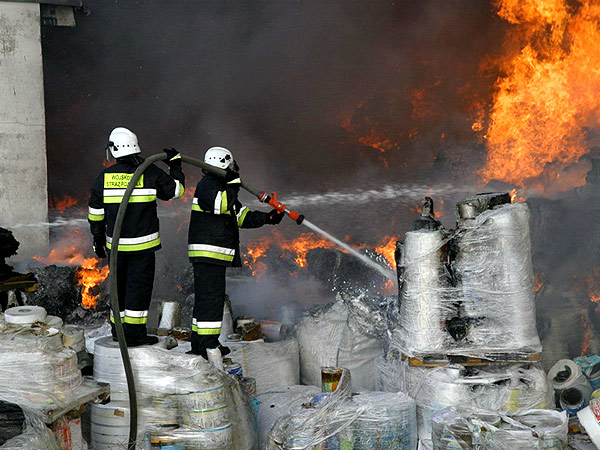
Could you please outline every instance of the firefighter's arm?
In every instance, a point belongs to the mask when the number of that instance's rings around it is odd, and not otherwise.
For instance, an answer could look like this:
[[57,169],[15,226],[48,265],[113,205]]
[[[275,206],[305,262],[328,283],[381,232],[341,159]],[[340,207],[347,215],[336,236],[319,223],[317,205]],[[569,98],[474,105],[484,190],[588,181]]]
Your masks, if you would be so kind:
[[106,224],[103,197],[103,173],[96,180],[92,186],[88,206],[88,221],[90,225],[91,232],[94,237],[104,237],[106,232]]
[[237,205],[237,210],[238,212],[236,216],[237,220],[238,227],[243,228],[258,228],[266,224],[268,218],[268,214],[260,211],[254,211],[250,210],[247,206],[243,206],[238,200]]
[[185,177],[181,168],[180,158],[178,166],[169,165],[170,170],[170,174],[168,175],[162,170],[155,166],[154,166],[157,176],[156,186],[157,188],[157,197],[162,200],[170,200],[180,198],[184,195],[185,189]]

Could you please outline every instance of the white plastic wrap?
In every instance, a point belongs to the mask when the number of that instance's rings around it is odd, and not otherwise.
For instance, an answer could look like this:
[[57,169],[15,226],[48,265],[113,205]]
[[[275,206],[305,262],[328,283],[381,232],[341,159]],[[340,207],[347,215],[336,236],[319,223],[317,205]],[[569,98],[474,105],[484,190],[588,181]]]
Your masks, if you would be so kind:
[[544,371],[537,365],[519,365],[489,366],[481,369],[469,368],[457,365],[435,368],[425,368],[406,366],[406,385],[408,394],[415,399],[417,406],[418,428],[419,438],[424,448],[430,450],[432,446],[431,435],[431,421],[433,413],[451,406],[460,405],[492,411],[515,414],[531,409],[549,407],[551,403],[551,395]]
[[455,265],[456,274],[461,283],[465,317],[471,319],[466,338],[471,347],[492,351],[541,351],[541,346],[536,327],[534,282],[531,258],[531,242],[529,228],[529,207],[524,203],[502,205],[482,213],[472,220],[465,222],[458,238],[458,253]]
[[535,410],[525,411],[521,414],[512,416],[502,415],[489,411],[448,408],[435,414],[433,418],[433,449],[438,450],[472,449],[487,450],[566,450],[568,445],[567,434],[567,417],[565,413],[551,410]]
[[300,381],[300,370],[298,341],[293,339],[269,343],[252,343],[232,348],[232,354],[227,356],[234,361],[241,364],[243,376],[256,379],[256,390],[259,394],[292,385],[297,385]]
[[309,404],[313,397],[322,391],[314,386],[306,386],[298,385],[296,386],[290,386],[274,391],[261,394],[256,397],[258,404],[258,433],[259,449],[265,449],[268,441],[268,435],[274,423],[279,417],[291,414],[300,408],[304,404]]
[[356,450],[378,449],[395,450],[415,450],[417,442],[415,405],[413,400],[403,393],[366,392],[358,393],[350,397],[343,387],[334,393],[321,394],[311,404],[305,403],[292,409],[290,414],[278,418],[270,432],[267,449],[297,449],[352,448]]
[[457,291],[451,286],[449,273],[444,263],[445,258],[444,249],[449,239],[446,232],[439,230],[419,230],[406,233],[402,258],[400,263],[404,270],[404,277],[400,301],[399,324],[401,332],[398,336],[400,340],[399,346],[408,353],[433,353],[440,352],[453,346],[454,341],[446,329],[446,322],[452,318],[457,312]]
[[353,312],[352,306],[348,304],[338,295],[338,300],[332,305],[328,305],[319,309],[315,313],[307,314],[297,326],[296,333],[300,349],[300,368],[301,382],[308,385],[321,386],[321,366],[345,367],[351,371],[353,386],[358,389],[369,390],[375,390],[377,377],[375,360],[382,354],[383,345],[380,340],[373,336],[374,329],[361,328],[362,321]]
[[459,229],[451,235],[447,231],[420,230],[407,233],[400,262],[402,275],[399,322],[392,343],[410,356],[459,354],[480,357],[492,356],[501,360],[504,354],[540,352],[541,346],[536,327],[533,278],[529,224],[529,209],[525,203],[501,205],[483,212],[472,219],[461,220]]
[[[25,429],[23,433],[8,440],[4,444],[0,446],[1,450],[60,450],[56,440],[51,430],[46,425],[37,412],[26,407],[22,407],[26,421]],[[0,398],[6,401],[12,401],[4,397],[4,393],[0,393]]]
[[62,346],[62,335],[58,332],[49,335],[44,330],[18,326],[0,327],[0,386],[10,390],[10,395],[7,400],[32,409],[56,409],[68,402],[74,390],[80,386],[83,380],[78,365],[77,354],[72,350]]
[[[254,419],[249,401],[245,396],[238,380],[217,369],[200,357],[181,353],[154,346],[143,346],[129,349],[135,381],[140,417],[138,424],[140,442],[144,437],[144,432],[150,430],[159,430],[185,424],[183,420],[190,422],[191,428],[185,438],[191,441],[214,435],[206,435],[206,429],[199,428],[203,424],[208,425],[210,411],[215,411],[225,405],[229,427],[227,432],[231,437],[230,450],[250,450],[254,448],[256,435],[254,428]],[[96,342],[94,373],[95,379],[111,382],[111,399],[124,402],[116,406],[127,408],[127,388],[122,363],[117,348],[104,337]],[[106,439],[98,432],[96,438]],[[122,416],[128,414],[125,408]],[[189,415],[185,419],[183,412]]]

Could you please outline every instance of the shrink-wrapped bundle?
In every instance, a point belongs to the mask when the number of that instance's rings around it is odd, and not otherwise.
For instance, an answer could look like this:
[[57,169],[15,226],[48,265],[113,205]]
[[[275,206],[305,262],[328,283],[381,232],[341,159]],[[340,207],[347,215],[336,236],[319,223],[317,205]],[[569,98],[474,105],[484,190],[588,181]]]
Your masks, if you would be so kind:
[[275,423],[270,433],[267,449],[278,449],[282,448],[295,449],[352,448],[356,450],[415,450],[417,442],[414,401],[404,393],[362,392],[349,397],[341,391],[330,394],[321,394],[309,404],[294,408],[289,415],[280,417]]
[[244,376],[256,379],[256,390],[259,394],[292,385],[296,385],[300,383],[299,351],[298,342],[295,338],[282,341],[270,343],[251,343],[234,347],[230,356],[232,360],[241,364]]
[[[366,390],[375,390],[377,377],[375,361],[382,353],[383,346],[381,338],[387,332],[387,324],[381,312],[363,296],[339,296],[334,304],[327,305],[307,314],[297,326],[296,333],[300,349],[300,375],[302,384],[321,386],[321,366],[344,367],[351,370],[353,387]],[[368,309],[374,321],[370,323],[364,320],[364,313]]]
[[[211,436],[217,436],[216,444],[223,441],[233,450],[249,450],[255,447],[254,419],[248,402],[237,379],[217,369],[200,357],[180,353],[155,346],[144,346],[129,349],[140,413],[138,420],[138,439],[142,441],[145,431],[160,431],[187,424],[184,442],[210,442]],[[97,340],[95,344],[94,379],[111,383],[111,403],[92,408],[92,423],[97,425],[92,431],[92,437],[96,445],[102,444],[102,448],[120,448],[125,434],[121,428],[128,429],[128,401],[126,380],[118,346],[110,337]],[[111,408],[120,411],[117,415],[109,413]],[[112,428],[107,421],[117,422]],[[215,430],[213,434],[207,434],[208,430]]]
[[456,238],[458,250],[454,266],[458,282],[462,292],[463,313],[468,322],[466,341],[466,348],[481,352],[538,352],[542,350],[536,327],[535,307],[534,300],[535,296],[531,252],[529,225],[529,209],[526,203],[501,204],[493,209],[484,211],[472,219],[462,220]]
[[431,420],[434,413],[450,406],[461,405],[493,411],[515,414],[531,409],[550,407],[551,395],[544,371],[537,365],[524,365],[489,366],[481,369],[468,368],[458,365],[453,365],[435,368],[406,367],[406,379],[407,393],[416,400],[419,438],[424,448],[430,450],[432,446],[431,435]]
[[445,231],[424,229],[406,233],[400,263],[403,275],[400,297],[399,328],[396,336],[398,345],[406,354],[446,353],[454,342],[447,330],[447,323],[457,312],[457,291],[451,286],[451,279],[445,264],[448,237]]
[[433,417],[433,449],[438,450],[472,449],[487,450],[513,450],[517,449],[562,450],[567,450],[567,417],[565,413],[551,410],[537,409],[526,411],[518,415],[510,415],[500,414],[490,411],[471,409],[462,407],[445,409],[436,413]]
[[56,331],[49,335],[45,330],[16,326],[5,326],[0,329],[0,385],[9,388],[11,392],[9,400],[32,409],[52,409],[60,407],[71,400],[72,394],[81,384],[83,380],[78,366],[77,355],[73,350],[63,347],[62,342],[62,335]]
[[269,432],[276,420],[280,417],[292,414],[296,411],[301,409],[303,404],[309,404],[314,396],[320,393],[320,389],[314,386],[307,386],[297,385],[287,387],[258,395],[256,398],[258,402],[258,433],[259,449],[265,449],[268,441]]

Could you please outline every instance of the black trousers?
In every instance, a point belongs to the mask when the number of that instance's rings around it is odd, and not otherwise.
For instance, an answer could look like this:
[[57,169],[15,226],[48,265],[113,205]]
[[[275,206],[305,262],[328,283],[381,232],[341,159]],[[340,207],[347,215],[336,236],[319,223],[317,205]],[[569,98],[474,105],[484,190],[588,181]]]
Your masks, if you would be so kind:
[[218,338],[221,331],[221,324],[223,316],[226,286],[226,267],[224,266],[206,263],[193,263],[195,290],[195,299],[193,311],[192,333],[191,337],[192,349],[193,353],[198,353],[202,350],[210,348],[215,348],[219,346]]
[[[148,312],[151,301],[155,271],[155,252],[119,252],[117,259],[117,286],[119,301],[119,307],[125,335],[127,342],[132,343],[143,340],[147,335],[146,327],[148,316]],[[111,323],[113,336],[116,337],[116,332],[114,326],[114,319],[111,311]],[[108,257],[110,261],[110,251]]]

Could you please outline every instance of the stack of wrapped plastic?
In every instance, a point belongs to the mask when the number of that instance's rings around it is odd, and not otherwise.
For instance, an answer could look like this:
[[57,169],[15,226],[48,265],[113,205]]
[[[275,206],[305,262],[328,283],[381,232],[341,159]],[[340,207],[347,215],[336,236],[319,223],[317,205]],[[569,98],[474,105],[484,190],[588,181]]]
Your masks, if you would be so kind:
[[43,329],[26,326],[15,326],[8,325],[0,327],[0,385],[7,389],[11,393],[7,400],[34,410],[47,410],[60,408],[72,399],[74,391],[81,385],[83,380],[78,365],[77,354],[72,350],[63,346],[62,334],[56,330],[49,332]]
[[397,450],[414,450],[417,444],[416,427],[416,414],[414,401],[404,393],[362,392],[350,396],[351,386],[343,377],[338,388],[334,393],[317,394],[310,403],[298,404],[297,399],[288,407],[289,413],[278,418],[271,429],[266,449],[296,448],[300,449],[351,448],[358,450],[376,449]]
[[338,294],[336,302],[322,307],[307,314],[297,326],[296,333],[300,349],[300,375],[302,384],[321,386],[321,366],[345,367],[351,371],[353,384],[357,389],[375,390],[377,382],[376,361],[382,354],[388,326],[385,312],[377,305],[371,304],[372,300],[365,295]]
[[488,357],[495,354],[528,354],[542,351],[536,327],[533,275],[529,226],[529,209],[525,203],[499,204],[505,195],[479,195],[458,205],[458,229],[453,233],[443,230],[420,230],[407,232],[399,263],[401,277],[400,282],[401,290],[399,324],[393,335],[392,343],[406,355],[417,356],[457,354],[480,357]]
[[530,410],[518,415],[509,416],[488,411],[463,408],[449,408],[436,413],[433,418],[433,449],[438,450],[472,449],[487,450],[508,450],[523,449],[564,450],[568,449],[567,433],[568,421],[565,413],[551,410]]
[[[249,450],[254,448],[255,438],[251,408],[237,380],[209,364],[202,358],[167,350],[158,346],[143,346],[129,349],[138,400],[138,439],[141,443],[147,435],[165,435],[192,448]],[[105,405],[92,405],[91,428],[92,445],[98,450],[103,449],[126,448],[129,426],[129,410],[126,380],[118,345],[110,337],[97,340],[95,345],[94,378],[100,381],[110,382],[112,402]]]
[[289,339],[283,341],[268,343],[251,343],[239,345],[232,348],[231,359],[241,364],[243,376],[256,379],[256,392],[259,394],[285,387],[299,384],[300,376],[298,340]]
[[493,209],[484,211],[472,219],[462,219],[457,235],[458,251],[454,267],[462,294],[461,300],[464,316],[468,323],[465,343],[467,347],[489,352],[513,352],[523,351],[528,353],[541,351],[541,345],[536,327],[534,278],[531,257],[531,244],[529,228],[529,207],[524,203],[498,205]]
[[532,364],[528,365],[504,365],[475,368],[468,368],[458,365],[453,365],[436,368],[428,368],[405,366],[407,393],[416,400],[419,438],[425,449],[432,449],[432,417],[436,412],[448,407],[459,405],[507,414],[516,414],[532,409],[550,407],[552,400],[545,374],[539,365]]

